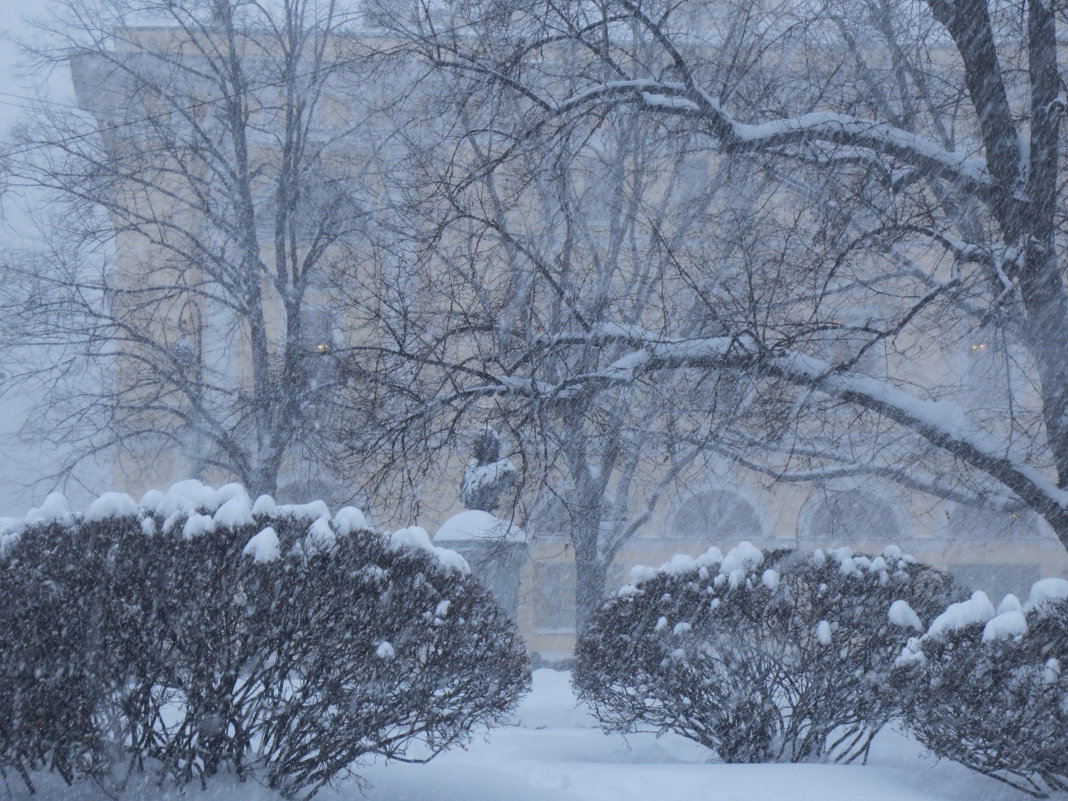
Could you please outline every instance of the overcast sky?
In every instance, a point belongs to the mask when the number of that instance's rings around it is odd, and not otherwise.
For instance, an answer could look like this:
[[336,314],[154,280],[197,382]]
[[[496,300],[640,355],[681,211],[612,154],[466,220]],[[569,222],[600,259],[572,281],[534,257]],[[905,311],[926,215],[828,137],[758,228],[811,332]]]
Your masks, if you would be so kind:
[[[27,101],[19,98],[34,97],[40,81],[18,76],[17,65],[19,60],[18,49],[11,38],[27,38],[33,32],[23,18],[27,10],[26,5],[6,0],[0,0],[0,30],[3,34],[3,38],[0,42],[0,93],[0,117],[5,131],[23,110],[17,106],[24,106]],[[65,90],[70,88],[65,76],[55,75],[49,86],[49,95],[58,94],[60,100],[68,100]]]
[[[42,400],[23,396],[0,396],[0,512],[0,516],[21,515],[31,507],[40,503],[49,487],[30,488],[28,484],[34,479],[47,473],[55,457],[28,443],[18,441],[14,436],[22,422]],[[0,30],[4,35],[0,42],[0,129],[3,145],[8,144],[10,128],[26,113],[27,98],[34,98],[40,91],[40,81],[18,75],[17,65],[19,60],[18,49],[10,39],[28,35],[31,30],[22,19],[28,5],[5,0],[0,0]],[[3,207],[4,218],[0,228],[0,240],[8,247],[31,227],[25,225],[17,202],[5,197]],[[71,92],[67,75],[55,74],[48,83],[47,96],[64,102],[69,101]],[[6,371],[18,366],[3,362],[12,357],[0,355],[0,370]],[[78,493],[71,493],[74,500]]]
[[0,2],[0,29],[4,34],[4,39],[0,41],[0,68],[2,72],[0,79],[0,88],[5,94],[0,96],[6,103],[0,107],[0,114],[6,124],[11,118],[11,113],[16,110],[7,105],[7,101],[13,100],[6,93],[12,93],[19,94],[22,87],[14,74],[16,56],[15,47],[8,37],[21,29],[21,10],[16,3],[8,2]]

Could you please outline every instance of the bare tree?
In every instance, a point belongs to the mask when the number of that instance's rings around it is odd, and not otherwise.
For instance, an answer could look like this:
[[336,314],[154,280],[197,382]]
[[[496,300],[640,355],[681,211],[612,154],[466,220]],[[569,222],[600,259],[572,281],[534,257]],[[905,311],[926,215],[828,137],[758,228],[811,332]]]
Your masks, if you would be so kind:
[[376,94],[360,88],[362,51],[354,32],[355,15],[338,4],[290,0],[266,6],[242,0],[84,3],[66,0],[43,27],[55,47],[35,54],[45,62],[70,63],[82,113],[54,105],[42,107],[4,159],[11,183],[46,190],[41,251],[5,263],[5,341],[48,346],[53,364],[12,377],[45,383],[50,402],[30,424],[32,433],[66,443],[74,461],[101,452],[117,455],[128,481],[171,473],[236,477],[254,492],[270,492],[309,473],[318,476],[332,454],[329,433],[337,392],[335,333],[342,325],[329,288],[338,266],[353,259],[371,209],[376,157],[366,131],[381,122]]
[[[650,520],[664,491],[692,471],[709,452],[713,426],[724,422],[706,411],[746,394],[701,370],[646,381],[567,385],[577,376],[595,376],[630,351],[633,331],[671,337],[710,324],[700,310],[699,291],[668,279],[685,241],[711,219],[708,158],[691,154],[624,108],[556,133],[556,149],[547,151],[537,142],[512,154],[506,167],[471,177],[468,168],[493,162],[509,137],[494,138],[500,119],[523,110],[505,97],[484,105],[477,94],[460,94],[471,102],[439,101],[437,145],[409,141],[409,154],[420,164],[409,185],[426,191],[408,207],[409,253],[383,255],[376,283],[356,293],[365,330],[378,332],[349,347],[351,374],[383,379],[392,402],[387,419],[351,426],[356,438],[361,427],[384,433],[380,442],[355,454],[381,457],[379,474],[395,491],[399,464],[414,472],[405,490],[421,491],[433,452],[466,447],[470,432],[488,423],[507,435],[520,474],[514,511],[531,532],[552,532],[574,547],[578,625],[581,629],[603,595],[612,562],[626,542]],[[449,98],[458,96],[454,85],[429,94]],[[706,253],[722,243],[701,240]]]
[[[411,16],[394,15],[390,23],[428,63],[517,100],[525,109],[487,165],[494,169],[535,139],[550,147],[584,120],[625,106],[672,136],[700,143],[705,152],[778,184],[772,196],[801,198],[795,220],[808,228],[807,259],[782,249],[783,263],[793,264],[793,295],[767,301],[758,287],[769,260],[744,273],[751,314],[728,318],[719,336],[665,336],[655,331],[587,335],[589,346],[627,351],[605,369],[568,372],[547,386],[517,386],[507,372],[466,391],[524,393],[540,399],[636,382],[667,370],[698,368],[753,376],[784,403],[774,434],[746,432],[719,444],[747,465],[784,479],[813,480],[843,475],[878,474],[932,494],[997,509],[1029,508],[1043,516],[1068,547],[1068,357],[1064,348],[1067,306],[1064,286],[1060,116],[1065,108],[1056,36],[1066,11],[1055,4],[933,0],[908,4],[863,0],[852,4],[691,2],[675,4],[606,0],[594,3],[421,5]],[[961,371],[950,371],[946,351],[964,346],[987,356],[987,395],[1005,398],[993,408],[961,399]],[[827,52],[849,54],[848,71]]]

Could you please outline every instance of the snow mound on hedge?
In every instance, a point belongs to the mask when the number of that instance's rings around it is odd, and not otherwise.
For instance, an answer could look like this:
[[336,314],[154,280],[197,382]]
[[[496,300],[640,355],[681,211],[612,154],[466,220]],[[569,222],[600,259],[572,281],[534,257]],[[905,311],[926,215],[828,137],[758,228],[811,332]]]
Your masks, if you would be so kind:
[[143,495],[139,504],[140,508],[146,512],[166,519],[175,516],[187,517],[195,513],[211,516],[228,501],[234,498],[243,498],[248,503],[248,496],[242,485],[235,483],[229,483],[217,489],[204,484],[195,478],[175,482],[167,491],[151,490]]
[[[714,545],[698,557],[679,554],[655,568],[639,564],[631,570],[631,583],[619,591],[626,595],[636,592],[638,587],[659,575],[676,576],[714,570],[732,587],[737,587],[765,561],[766,553],[749,541],[742,541],[725,555]],[[904,553],[897,545],[888,545],[882,555],[873,558],[857,555],[848,547],[825,550],[816,549],[810,557],[815,564],[822,565],[829,559],[837,563],[841,573],[858,577],[873,576],[882,584],[887,584],[893,574],[899,573],[917,561],[914,556]],[[774,591],[780,585],[777,571],[767,570],[759,578],[767,588]]]
[[[259,533],[251,537],[243,552],[259,563],[280,558],[278,536],[270,525],[270,520],[287,519],[307,522],[307,535],[291,555],[305,558],[332,550],[338,539],[359,532],[373,531],[364,512],[354,507],[344,507],[333,516],[327,504],[321,499],[302,504],[278,504],[270,495],[262,495],[253,502],[243,486],[231,482],[216,489],[193,478],[174,483],[166,490],[149,490],[137,502],[127,493],[107,492],[92,501],[81,515],[74,513],[65,496],[52,492],[40,506],[30,510],[23,518],[0,519],[0,558],[17,542],[22,532],[29,526],[57,523],[68,527],[81,521],[98,522],[110,519],[135,519],[145,536],[163,535],[188,539],[211,535],[215,530],[260,525]],[[401,529],[386,538],[394,549],[412,549],[428,553],[444,568],[467,574],[471,571],[467,563],[458,553],[433,545],[423,529]]]
[[116,518],[136,516],[138,512],[138,506],[131,496],[125,493],[115,492],[107,492],[97,498],[89,505],[84,514],[84,519],[89,522],[97,522],[109,518]]
[[1058,578],[1047,578],[1035,582],[1032,586],[1027,606],[1027,610],[1033,610],[1068,598],[1068,581]]
[[[980,640],[987,645],[1002,640],[1026,638],[1035,620],[1049,614],[1057,614],[1060,603],[1068,600],[1068,581],[1058,578],[1046,578],[1033,583],[1027,604],[1022,604],[1014,594],[1006,595],[996,609],[987,595],[978,590],[967,600],[952,604],[941,614],[936,617],[921,637],[911,639],[897,659],[896,665],[920,665],[926,661],[922,644],[927,641],[943,642],[953,634],[981,628]],[[891,609],[892,622],[898,622]]]
[[977,624],[985,624],[996,616],[995,608],[984,591],[975,591],[969,600],[952,604],[941,614],[933,620],[924,637],[925,639],[942,640],[950,633],[958,631]]
[[243,549],[243,554],[252,557],[255,562],[260,563],[272,562],[280,558],[280,542],[277,534],[272,527],[267,527],[251,538]]
[[420,527],[414,526],[397,530],[390,535],[390,541],[393,548],[398,549],[402,548],[421,550],[435,557],[439,563],[446,567],[466,574],[470,574],[470,567],[464,558],[454,551],[438,547],[433,545],[427,532]]
[[1058,578],[1046,578],[1035,582],[1031,588],[1028,602],[1022,605],[1014,595],[1006,595],[996,610],[987,595],[981,591],[975,592],[969,600],[951,605],[933,621],[923,638],[942,640],[949,632],[963,630],[974,625],[983,624],[983,640],[988,642],[992,640],[1023,636],[1028,632],[1028,619],[1043,616],[1051,612],[1056,605],[1068,599],[1068,581]]
[[888,611],[888,620],[894,625],[905,628],[911,628],[919,632],[923,632],[923,627],[919,617],[906,600],[897,599],[893,602]]

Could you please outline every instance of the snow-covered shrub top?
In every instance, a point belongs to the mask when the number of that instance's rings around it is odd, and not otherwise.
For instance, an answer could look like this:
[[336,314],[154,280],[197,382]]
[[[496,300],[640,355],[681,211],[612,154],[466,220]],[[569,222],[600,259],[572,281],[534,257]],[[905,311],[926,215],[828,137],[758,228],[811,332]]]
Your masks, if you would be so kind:
[[[739,587],[765,560],[765,553],[749,541],[742,541],[725,555],[715,545],[696,558],[681,554],[676,555],[656,568],[640,565],[631,569],[632,584],[622,588],[620,592],[625,595],[633,594],[638,586],[659,576],[677,577],[695,573],[704,578],[714,574],[716,586]],[[812,551],[810,558],[813,565],[824,566],[829,559],[843,575],[873,578],[885,587],[894,579],[907,581],[909,565],[917,563],[914,556],[903,553],[897,545],[888,545],[881,556],[873,558],[856,554],[848,547]],[[777,587],[778,577],[776,571],[770,569],[760,576],[770,589]]]
[[[917,567],[917,559],[894,545],[887,546],[881,555],[873,557],[855,554],[849,547],[815,550],[807,555],[792,551],[776,550],[769,555],[748,541],[743,541],[724,554],[715,545],[699,556],[676,555],[656,568],[639,565],[631,570],[632,584],[621,587],[615,599],[632,599],[647,592],[660,592],[667,581],[705,584],[703,592],[715,596],[711,604],[714,611],[722,602],[718,597],[738,588],[752,591],[760,586],[773,597],[796,601],[797,588],[782,583],[781,569],[785,568],[796,574],[805,573],[808,581],[814,582],[813,597],[832,607],[834,600],[842,598],[842,589],[854,585],[845,593],[860,591],[866,596],[866,603],[875,611],[885,610],[885,618],[871,620],[872,625],[888,623],[897,628],[925,631],[920,617],[905,598],[896,597],[895,588],[900,588],[903,594],[917,594],[928,615],[938,608],[939,601],[946,598],[951,585],[948,576],[925,567]],[[967,612],[976,600],[953,604],[932,623],[931,630],[948,625],[962,614],[981,615],[983,612]],[[816,626],[820,641],[829,641],[834,626],[822,618]],[[1054,598],[1061,588],[1047,580],[1040,591]],[[930,586],[925,588],[912,583],[913,576],[918,576]],[[848,614],[848,610],[840,609],[835,614]],[[985,621],[994,616],[992,607]],[[1068,596],[1068,582],[1062,583]]]
[[706,576],[710,570],[714,570],[733,586],[738,586],[744,576],[764,561],[764,555],[761,550],[747,541],[743,541],[724,556],[718,547],[713,546],[700,556],[695,558],[682,554],[676,555],[656,569],[641,565],[633,567],[630,575],[635,585],[650,581],[658,575],[677,576],[703,571]]
[[[905,641],[952,600],[952,583],[948,575],[922,565],[893,545],[876,556],[860,555],[845,547],[804,553],[791,550],[763,551],[746,541],[724,553],[715,546],[698,557],[675,556],[657,569],[639,566],[632,571],[632,582],[603,604],[578,643],[575,682],[581,697],[592,705],[606,727],[625,730],[647,727],[679,732],[707,745],[728,761],[809,758],[829,754],[849,758],[862,752],[870,736],[893,714],[895,701],[885,682]],[[842,725],[853,733],[842,740],[830,733]],[[807,710],[803,720],[793,716],[797,709]]]
[[[51,493],[40,507],[33,509],[22,519],[7,518],[0,527],[0,559],[17,542],[21,534],[30,526],[55,523],[68,527],[83,522],[101,522],[111,519],[137,518],[145,536],[178,536],[186,540],[212,534],[217,528],[233,529],[271,520],[307,521],[307,536],[284,553],[279,548],[276,532],[267,524],[251,538],[242,552],[258,561],[287,557],[302,557],[332,550],[338,538],[360,532],[365,536],[384,536],[373,534],[362,510],[346,506],[333,515],[321,499],[305,504],[277,504],[271,496],[262,495],[253,502],[240,484],[232,483],[216,489],[193,479],[176,482],[165,492],[150,489],[138,502],[126,493],[108,492],[93,500],[81,515],[74,513],[63,494]],[[432,556],[441,567],[467,574],[471,571],[463,557],[453,551],[435,546],[425,531],[417,527],[398,530],[384,539],[394,548],[418,550]]]
[[951,604],[933,620],[922,636],[910,639],[898,659],[898,664],[902,666],[924,662],[924,642],[936,643],[976,636],[985,643],[1012,638],[1019,639],[1028,634],[1031,625],[1045,618],[1063,616],[1068,608],[1068,581],[1058,578],[1046,578],[1033,583],[1027,603],[1022,604],[1014,594],[1006,594],[996,609],[986,593],[976,590],[969,599]]

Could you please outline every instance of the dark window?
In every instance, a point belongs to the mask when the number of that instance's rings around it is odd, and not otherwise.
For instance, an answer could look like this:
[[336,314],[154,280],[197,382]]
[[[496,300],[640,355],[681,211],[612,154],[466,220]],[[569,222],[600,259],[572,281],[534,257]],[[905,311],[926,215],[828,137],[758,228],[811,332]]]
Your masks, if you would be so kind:
[[572,517],[561,498],[544,492],[531,509],[526,521],[525,528],[539,538],[552,539],[569,539],[572,527]]
[[534,629],[543,633],[569,633],[575,631],[576,607],[575,599],[576,591],[575,565],[568,562],[542,562],[534,564]]
[[674,537],[707,541],[717,541],[761,537],[762,528],[755,508],[739,494],[730,490],[714,489],[705,491],[684,501],[674,515],[670,529]]
[[861,541],[892,543],[901,538],[902,532],[898,516],[890,503],[867,492],[859,490],[836,491],[821,489],[811,499],[803,534],[807,539],[826,545],[845,544]]
[[334,316],[332,312],[324,308],[313,306],[306,306],[301,309],[300,349],[303,355],[308,377],[313,386],[323,386],[335,382],[338,374],[338,363],[335,351]]

